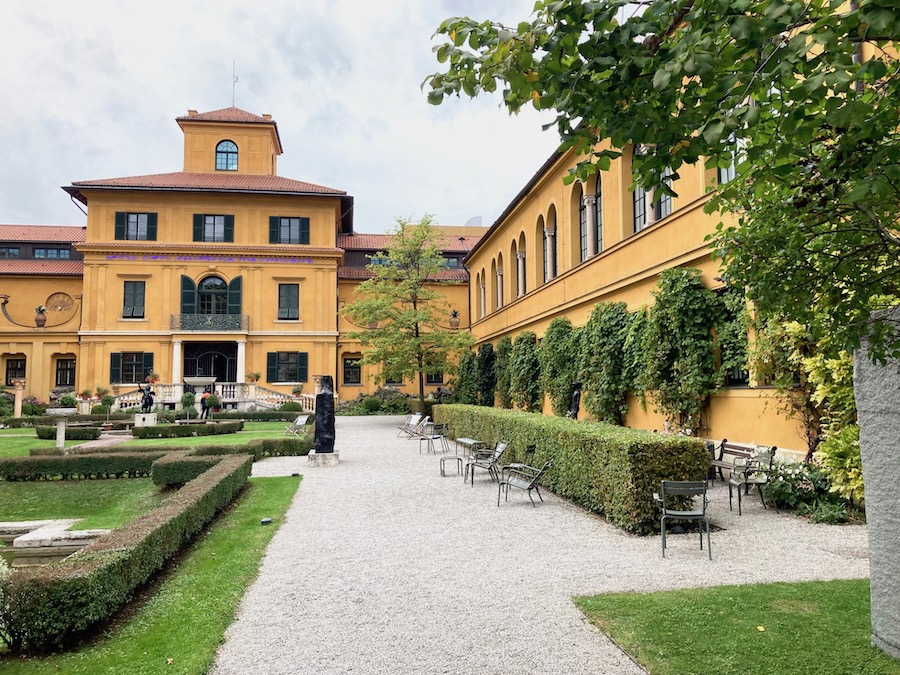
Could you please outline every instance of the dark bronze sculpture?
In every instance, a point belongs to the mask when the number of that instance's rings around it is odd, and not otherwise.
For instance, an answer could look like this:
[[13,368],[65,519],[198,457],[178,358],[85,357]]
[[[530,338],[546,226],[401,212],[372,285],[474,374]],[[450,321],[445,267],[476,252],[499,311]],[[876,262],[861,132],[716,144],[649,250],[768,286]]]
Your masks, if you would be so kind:
[[316,454],[334,453],[335,431],[334,398],[332,377],[326,375],[321,377],[320,391],[316,396],[316,412],[315,443],[314,450]]
[[154,402],[154,394],[149,384],[144,391],[141,401],[141,413],[150,413],[152,410]]

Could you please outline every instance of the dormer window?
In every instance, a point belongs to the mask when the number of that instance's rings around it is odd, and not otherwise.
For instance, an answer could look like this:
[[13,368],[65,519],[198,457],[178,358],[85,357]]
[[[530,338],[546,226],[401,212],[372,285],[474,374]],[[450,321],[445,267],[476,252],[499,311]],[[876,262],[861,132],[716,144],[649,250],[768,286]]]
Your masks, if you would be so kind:
[[238,167],[238,149],[236,144],[229,140],[223,140],[216,147],[216,170],[233,171],[237,171]]

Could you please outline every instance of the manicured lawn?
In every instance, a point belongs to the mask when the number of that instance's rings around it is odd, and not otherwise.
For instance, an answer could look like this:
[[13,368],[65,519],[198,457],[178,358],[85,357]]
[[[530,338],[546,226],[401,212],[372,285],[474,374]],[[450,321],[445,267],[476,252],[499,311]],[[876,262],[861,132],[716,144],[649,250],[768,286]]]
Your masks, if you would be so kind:
[[652,674],[734,673],[768,675],[775,673],[830,675],[865,674],[900,674],[900,663],[870,645],[870,605],[868,580],[840,580],[835,581],[716,587],[644,594],[616,594],[577,598],[576,603],[588,618]]
[[[42,440],[37,438],[35,430],[31,428],[13,428],[9,429],[0,429],[0,457],[27,456],[31,448],[50,448],[55,447],[55,440]],[[86,442],[84,441],[65,441],[66,448]]]
[[[129,620],[91,645],[75,652],[53,655],[46,658],[14,659],[0,657],[0,671],[5,675],[48,675],[62,673],[94,675],[204,674],[210,667],[227,626],[231,623],[246,588],[256,577],[264,550],[279,525],[298,487],[299,477],[281,478],[250,478],[248,489],[239,499],[201,538],[151,598],[139,608]],[[260,519],[271,516],[274,524],[261,527]]]
[[163,447],[169,446],[184,447],[195,447],[207,445],[237,445],[244,444],[252,440],[262,438],[276,438],[283,437],[285,429],[291,423],[287,422],[252,422],[245,424],[242,431],[232,434],[226,434],[211,436],[156,439],[135,439],[116,446],[117,449],[125,449],[144,446]]
[[159,490],[148,477],[138,479],[59,481],[0,482],[0,521],[39,520],[55,518],[85,518],[75,529],[113,529],[158,506],[162,498]]

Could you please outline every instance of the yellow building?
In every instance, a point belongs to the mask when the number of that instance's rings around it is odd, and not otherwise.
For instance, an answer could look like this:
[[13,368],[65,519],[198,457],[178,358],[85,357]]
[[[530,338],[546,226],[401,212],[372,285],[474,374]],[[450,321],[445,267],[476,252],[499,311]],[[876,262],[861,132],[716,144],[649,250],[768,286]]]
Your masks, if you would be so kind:
[[[680,178],[673,186],[678,198],[658,197],[639,189],[632,192],[631,148],[611,168],[586,183],[564,184],[563,179],[579,160],[572,151],[553,154],[513,200],[465,260],[471,272],[470,298],[473,309],[472,331],[478,343],[496,343],[503,335],[514,339],[522,331],[533,331],[540,338],[555,317],[567,316],[574,326],[584,325],[597,302],[625,302],[631,311],[653,303],[651,294],[662,271],[679,265],[699,268],[706,286],[714,288],[723,286],[706,238],[724,216],[704,213],[703,209],[717,181],[730,178],[700,164],[680,168]],[[764,444],[805,452],[805,440],[799,425],[779,414],[773,388],[751,387],[745,380],[712,396],[707,420],[709,437]],[[663,429],[664,421],[649,403],[646,410],[635,400],[630,400],[626,425],[646,429]]]
[[[191,111],[176,120],[184,135],[183,171],[75,182],[63,189],[87,207],[87,229],[13,226],[0,231],[0,276],[0,363],[7,381],[26,379],[25,394],[45,400],[63,391],[110,388],[115,395],[129,393],[151,377],[159,404],[176,407],[186,382],[197,383],[215,377],[216,392],[227,406],[272,405],[285,401],[301,386],[310,394],[314,376],[331,374],[342,399],[375,389],[374,381],[361,372],[355,383],[354,358],[360,349],[340,335],[353,327],[339,323],[339,304],[350,300],[355,285],[367,276],[368,258],[386,245],[386,236],[353,234],[353,198],[341,190],[277,176],[277,158],[283,152],[276,122],[268,115],[259,116],[233,107],[201,114]],[[478,239],[473,228],[446,228],[447,292],[464,329],[468,324],[466,275],[459,261]],[[66,259],[38,260],[30,254],[43,238],[66,250]],[[65,308],[51,306],[45,328],[34,326],[34,305],[65,297]]]

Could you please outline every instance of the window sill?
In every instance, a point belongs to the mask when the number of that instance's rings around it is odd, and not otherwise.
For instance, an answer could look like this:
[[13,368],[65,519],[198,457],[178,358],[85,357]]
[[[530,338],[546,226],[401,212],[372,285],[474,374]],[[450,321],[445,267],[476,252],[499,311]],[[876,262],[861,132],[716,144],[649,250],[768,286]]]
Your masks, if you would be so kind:
[[357,383],[350,383],[344,382],[342,386],[355,387],[361,387],[362,383],[361,382]]
[[274,322],[277,323],[289,323],[294,324],[299,323],[303,323],[303,319],[275,319]]
[[133,317],[122,317],[118,320],[126,322],[149,322],[149,318],[139,317],[141,318]]

